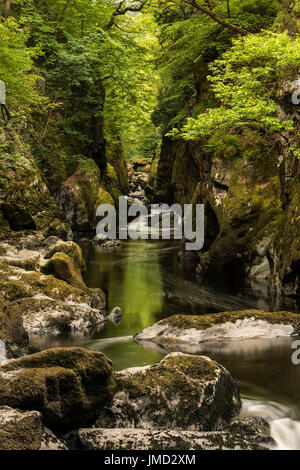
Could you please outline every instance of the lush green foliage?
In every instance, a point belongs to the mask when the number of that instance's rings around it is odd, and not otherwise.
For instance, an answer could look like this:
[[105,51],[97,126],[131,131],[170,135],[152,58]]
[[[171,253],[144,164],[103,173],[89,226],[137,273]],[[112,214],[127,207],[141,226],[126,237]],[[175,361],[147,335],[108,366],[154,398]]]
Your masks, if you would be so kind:
[[37,56],[39,52],[37,47],[27,47],[28,32],[20,27],[17,21],[10,17],[6,22],[0,22],[0,79],[6,83],[7,91],[7,105],[13,114],[23,115],[29,112],[37,105],[41,105],[43,99],[36,86],[38,78],[37,72],[34,68],[33,61]]
[[17,0],[11,2],[10,18],[0,21],[0,78],[7,83],[8,105],[13,115],[26,115],[30,121],[34,148],[44,170],[51,175],[56,167],[60,168],[61,178],[66,178],[78,160],[90,156],[96,160],[103,151],[104,136],[107,141],[121,143],[127,158],[153,155],[158,143],[156,126],[162,135],[175,128],[171,134],[187,139],[204,138],[206,147],[224,149],[224,155],[235,155],[241,143],[237,137],[240,133],[257,142],[259,148],[263,134],[292,129],[292,123],[277,116],[277,102],[281,84],[297,75],[299,59],[299,30],[300,0],[254,0],[148,0],[141,11],[134,13],[126,10],[141,6],[140,0],[118,2],[108,0]]
[[[239,131],[243,128],[256,129],[266,132],[273,132],[283,130],[293,130],[293,125],[291,121],[284,120],[277,115],[278,95],[287,76],[293,82],[299,72],[300,46],[300,39],[293,40],[285,33],[264,32],[256,35],[250,35],[233,41],[233,47],[223,54],[222,58],[216,61],[209,67],[212,74],[207,78],[211,83],[211,87],[217,100],[218,106],[206,110],[196,118],[189,118],[179,134],[183,137],[188,140],[203,136],[209,136],[213,133],[221,132],[225,134],[229,131]],[[176,130],[172,134],[178,134]]]
[[[231,41],[237,34],[229,28],[225,28],[210,17],[202,14],[183,1],[178,1],[176,5],[156,15],[161,29],[160,40],[162,47],[162,51],[157,61],[160,73],[163,78],[161,87],[159,91],[159,102],[153,116],[154,120],[157,125],[161,124],[163,132],[175,126],[181,125],[186,117],[199,114],[202,110],[214,104],[215,99],[207,84],[208,65],[218,57],[231,46]],[[228,16],[226,2],[222,1],[214,2],[214,11],[220,16],[249,31],[257,32],[272,25],[276,16],[276,2],[272,0],[230,0],[230,19]]]

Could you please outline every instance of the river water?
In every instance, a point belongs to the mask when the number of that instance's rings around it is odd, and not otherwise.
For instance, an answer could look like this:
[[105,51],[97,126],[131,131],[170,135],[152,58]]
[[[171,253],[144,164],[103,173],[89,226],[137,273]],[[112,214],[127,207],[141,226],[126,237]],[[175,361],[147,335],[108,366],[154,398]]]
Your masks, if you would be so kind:
[[[89,287],[100,287],[107,293],[108,311],[116,306],[121,307],[124,315],[118,325],[108,320],[100,331],[85,335],[75,334],[58,337],[34,337],[34,343],[42,348],[72,345],[79,345],[91,350],[102,351],[113,360],[115,369],[151,364],[158,361],[168,352],[154,345],[150,349],[133,342],[132,335],[163,318],[176,313],[195,314],[215,313],[221,311],[254,308],[272,311],[284,309],[298,313],[300,309],[295,300],[273,299],[266,292],[266,287],[263,282],[252,283],[251,287],[236,279],[221,280],[214,279],[213,286],[205,283],[189,271],[182,268],[178,262],[179,243],[175,241],[151,241],[139,240],[124,242],[121,247],[110,251],[88,242],[81,244],[88,264],[86,282]],[[243,399],[243,413],[264,416],[270,421],[272,433],[282,449],[300,449],[300,366],[292,365],[291,356],[293,352],[291,345],[294,339],[284,337],[273,339],[256,339],[223,343],[217,347],[199,349],[195,346],[191,353],[206,354],[225,366],[239,383]]]

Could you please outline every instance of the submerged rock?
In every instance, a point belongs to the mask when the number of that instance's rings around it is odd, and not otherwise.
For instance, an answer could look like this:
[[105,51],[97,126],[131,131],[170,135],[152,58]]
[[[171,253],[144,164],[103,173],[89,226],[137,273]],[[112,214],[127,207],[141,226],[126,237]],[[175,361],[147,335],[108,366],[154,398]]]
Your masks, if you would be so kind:
[[237,415],[241,407],[241,403],[238,388],[226,369],[207,357],[203,356],[192,356],[179,353],[174,353],[165,357],[160,363],[150,366],[127,369],[114,374],[117,390],[110,405],[103,409],[95,425],[100,428],[127,428],[158,429],[162,430],[177,429],[204,431],[210,431],[223,428]]
[[119,324],[121,321],[123,314],[122,309],[119,307],[114,307],[110,313],[107,318],[111,321],[116,324]]
[[251,418],[245,423],[238,421],[224,431],[203,432],[182,430],[164,430],[142,429],[123,428],[119,429],[105,429],[101,428],[79,429],[77,433],[77,443],[78,447],[88,450],[196,450],[264,450],[269,448],[274,442],[270,435],[268,422],[260,418]]
[[238,339],[257,337],[265,337],[290,336],[298,325],[300,325],[300,316],[289,312],[267,312],[256,310],[225,312],[198,316],[186,315],[175,315],[162,320],[155,324],[143,330],[134,337],[135,341],[140,342],[146,341],[162,344],[177,344],[184,343],[195,344],[207,341]]
[[114,388],[114,381],[112,377],[112,367],[111,362],[104,354],[96,352],[90,352],[81,348],[57,348],[48,350],[8,362],[0,367],[0,404],[23,410],[36,410],[42,413],[44,424],[54,430],[63,431],[90,424],[95,420],[101,408],[107,404],[112,396]]

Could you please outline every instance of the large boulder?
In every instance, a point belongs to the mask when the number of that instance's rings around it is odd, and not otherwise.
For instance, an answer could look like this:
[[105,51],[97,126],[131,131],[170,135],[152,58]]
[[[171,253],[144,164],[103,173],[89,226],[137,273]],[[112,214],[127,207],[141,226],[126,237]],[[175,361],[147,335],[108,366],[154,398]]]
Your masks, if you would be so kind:
[[112,377],[112,367],[111,362],[104,354],[96,352],[90,352],[81,348],[58,348],[48,350],[28,356],[13,360],[0,366],[0,404],[23,410],[36,410],[42,413],[44,424],[52,429],[60,432],[93,423],[98,415],[102,407],[108,404],[112,396],[114,388],[114,381]]
[[239,412],[241,405],[238,389],[227,370],[209,358],[202,356],[192,356],[179,353],[174,353],[167,356],[159,363],[151,366],[132,368],[115,373],[117,391],[110,406],[103,408],[95,425],[100,428],[127,428],[158,429],[162,430],[177,429],[204,431],[210,431],[219,429],[230,422]]
[[46,275],[40,272],[29,272],[17,267],[9,266],[4,263],[0,264],[0,287],[2,294],[2,305],[0,297],[0,339],[6,343],[8,357],[20,355],[28,343],[28,333],[47,334],[56,334],[73,330],[82,331],[88,328],[97,328],[102,326],[105,319],[105,295],[101,289],[89,289],[85,286],[75,287],[64,281],[57,279],[51,275]]
[[300,315],[287,312],[267,312],[256,310],[240,311],[224,312],[216,314],[201,315],[197,316],[193,315],[174,315],[158,322],[151,326],[144,329],[133,338],[138,342],[151,342],[163,345],[164,344],[180,345],[185,343],[190,344],[196,344],[207,341],[221,341],[235,339],[241,339],[257,337],[266,337],[289,336],[293,334],[294,330],[299,328],[300,324]]
[[36,163],[29,147],[12,128],[7,128],[0,136],[0,237],[5,238],[9,236],[14,236],[12,231],[33,230],[41,230],[46,236],[53,235],[57,235],[61,237],[66,237],[69,227],[64,215],[57,206],[44,181],[41,172]]
[[103,178],[103,184],[105,189],[109,194],[112,198],[116,207],[118,207],[119,201],[119,197],[122,196],[122,192],[118,177],[114,168],[110,163],[108,163]]
[[106,150],[106,154],[108,162],[112,165],[114,169],[118,179],[121,191],[125,194],[127,194],[129,190],[128,175],[127,162],[126,157],[122,148],[122,144],[119,138],[115,138],[114,140],[107,143]]
[[84,164],[79,164],[76,170],[61,186],[57,199],[59,206],[66,215],[73,231],[89,231],[93,229],[95,216],[94,209],[99,189],[100,181],[100,171],[95,162],[91,159],[87,159]]

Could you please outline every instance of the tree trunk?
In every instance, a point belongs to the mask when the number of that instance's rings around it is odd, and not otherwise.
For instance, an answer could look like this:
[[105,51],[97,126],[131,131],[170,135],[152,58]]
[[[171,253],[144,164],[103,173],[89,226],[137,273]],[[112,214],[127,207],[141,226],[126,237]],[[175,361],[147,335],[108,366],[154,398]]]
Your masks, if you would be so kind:
[[3,10],[3,16],[6,20],[10,15],[11,9],[11,0],[4,0],[4,1],[2,0],[2,3],[4,3]]

